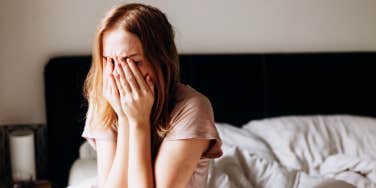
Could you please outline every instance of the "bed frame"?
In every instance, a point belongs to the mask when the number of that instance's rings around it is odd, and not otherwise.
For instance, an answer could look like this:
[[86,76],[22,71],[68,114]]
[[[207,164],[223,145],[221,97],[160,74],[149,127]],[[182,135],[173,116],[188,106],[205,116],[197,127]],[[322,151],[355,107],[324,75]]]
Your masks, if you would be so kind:
[[[239,127],[251,120],[284,115],[333,114],[351,114],[371,116],[376,116],[376,52],[365,52],[339,53],[277,53],[255,54],[188,54],[180,55],[182,82],[188,84],[208,97],[212,103],[216,121],[229,123]],[[66,187],[69,169],[72,163],[78,156],[78,149],[83,140],[81,136],[87,104],[82,95],[82,85],[91,63],[91,56],[66,56],[52,58],[45,67],[45,89],[47,120],[48,148],[47,177],[42,177],[50,180],[60,187]]]

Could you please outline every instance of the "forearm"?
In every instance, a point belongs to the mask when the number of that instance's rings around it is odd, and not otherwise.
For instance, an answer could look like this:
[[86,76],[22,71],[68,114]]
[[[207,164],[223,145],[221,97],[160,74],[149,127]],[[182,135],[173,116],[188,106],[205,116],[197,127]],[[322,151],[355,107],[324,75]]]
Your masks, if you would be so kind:
[[154,186],[154,182],[152,166],[151,149],[150,123],[145,123],[141,124],[135,123],[130,123],[129,130],[130,137],[129,150],[130,151],[129,156],[129,187],[133,188],[134,187],[141,187],[150,188]]
[[128,167],[129,145],[129,126],[126,120],[119,120],[117,143],[115,155],[113,163],[110,171],[107,177],[104,187],[107,188],[123,188],[128,187]]

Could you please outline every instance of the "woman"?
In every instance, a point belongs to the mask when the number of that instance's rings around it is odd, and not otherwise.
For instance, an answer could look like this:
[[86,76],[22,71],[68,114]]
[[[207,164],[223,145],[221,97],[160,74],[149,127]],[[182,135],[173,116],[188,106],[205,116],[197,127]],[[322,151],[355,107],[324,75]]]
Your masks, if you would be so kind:
[[98,29],[93,50],[93,61],[85,83],[85,94],[88,100],[89,104],[83,135],[97,151],[98,187],[105,187],[205,187],[207,179],[209,162],[211,158],[222,156],[221,142],[214,124],[214,119],[211,104],[207,98],[189,86],[179,83],[179,69],[178,56],[174,41],[174,33],[172,27],[163,13],[154,7],[140,4],[127,4],[113,9],[104,17]]

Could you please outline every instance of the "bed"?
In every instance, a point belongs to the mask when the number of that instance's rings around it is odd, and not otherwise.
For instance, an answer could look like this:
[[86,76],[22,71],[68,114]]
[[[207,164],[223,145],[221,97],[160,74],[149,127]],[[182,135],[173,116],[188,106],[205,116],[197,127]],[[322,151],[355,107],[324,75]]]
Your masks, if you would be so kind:
[[[224,156],[212,162],[208,182],[211,187],[314,187],[330,179],[342,180],[359,187],[376,187],[376,141],[375,137],[376,133],[376,86],[376,52],[348,52],[322,53],[211,54],[180,54],[182,82],[191,86],[207,96],[212,102],[217,127],[224,142]],[[82,85],[90,65],[91,56],[64,56],[51,58],[45,68],[45,86],[48,144],[47,178],[61,187],[95,176],[95,155],[81,137],[87,104],[82,95]]]

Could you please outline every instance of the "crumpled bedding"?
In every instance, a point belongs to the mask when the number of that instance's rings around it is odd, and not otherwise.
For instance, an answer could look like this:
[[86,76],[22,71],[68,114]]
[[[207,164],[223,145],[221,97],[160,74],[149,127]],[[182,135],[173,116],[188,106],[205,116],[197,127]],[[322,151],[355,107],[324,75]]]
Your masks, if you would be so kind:
[[[239,188],[256,188],[260,187],[273,188],[331,188],[342,187],[376,188],[376,118],[343,115],[334,116],[295,116],[274,118],[252,121],[239,128],[223,123],[215,123],[223,142],[223,156],[212,161],[209,168],[208,187]],[[72,187],[88,187],[96,181],[95,172],[89,173],[82,168],[88,168],[89,160],[96,160],[92,153],[88,155],[87,147],[79,149],[81,158],[76,161],[70,177]],[[92,175],[85,178],[78,176],[78,170]],[[91,166],[91,171],[96,171]]]
[[357,187],[376,188],[376,119],[364,117],[341,115],[336,116],[294,116],[268,119],[249,122],[240,129],[226,124],[217,124],[220,135],[223,140],[224,156],[213,161],[209,173],[209,187],[284,187],[288,188],[331,187]]

